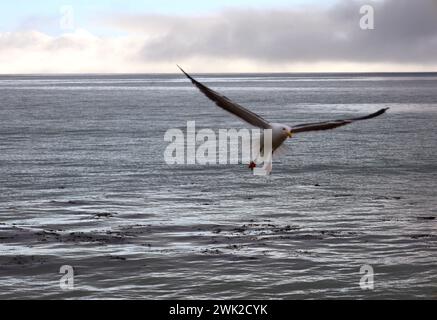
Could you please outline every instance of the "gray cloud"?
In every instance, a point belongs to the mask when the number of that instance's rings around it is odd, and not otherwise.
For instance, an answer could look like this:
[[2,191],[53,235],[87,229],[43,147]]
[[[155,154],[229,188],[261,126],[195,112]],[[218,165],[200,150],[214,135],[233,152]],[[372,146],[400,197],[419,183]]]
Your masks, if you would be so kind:
[[[121,16],[112,20],[112,24],[124,29],[147,35],[147,39],[139,55],[144,61],[178,61],[197,58],[242,59],[264,63],[346,62],[359,63],[407,63],[424,65],[437,63],[437,0],[423,0],[347,1],[343,0],[329,7],[307,7],[278,10],[253,10],[231,9],[207,16],[175,16],[141,15]],[[360,15],[359,8],[364,4],[371,4],[375,10],[375,30],[361,30],[359,26]]]
[[[329,6],[292,7],[268,10],[252,9],[227,9],[214,13],[195,16],[101,14],[105,23],[96,18],[95,23],[106,35],[96,35],[91,31],[80,28],[57,35],[51,35],[40,30],[32,30],[37,25],[50,24],[48,20],[38,19],[30,21],[27,27],[11,32],[0,32],[0,73],[35,73],[50,72],[54,73],[91,72],[178,72],[175,63],[181,64],[192,72],[274,72],[407,71],[437,71],[437,0],[340,0],[336,4]],[[375,30],[364,31],[359,28],[360,7],[370,2],[375,10]]]

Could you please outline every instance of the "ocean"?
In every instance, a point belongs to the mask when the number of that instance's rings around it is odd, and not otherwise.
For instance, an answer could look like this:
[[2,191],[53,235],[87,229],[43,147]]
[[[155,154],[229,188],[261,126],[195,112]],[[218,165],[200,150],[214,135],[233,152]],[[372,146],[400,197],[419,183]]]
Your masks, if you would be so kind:
[[325,299],[362,299],[437,299],[437,74],[429,73],[388,74],[195,74],[198,80],[273,122],[296,124],[364,115],[389,106],[387,113],[377,118],[329,131],[296,135],[286,143],[288,148],[274,162],[271,176],[254,176],[245,164],[169,165],[164,161],[165,132],[173,128],[185,129],[188,121],[196,121],[197,129],[246,128],[245,124],[215,106],[179,74],[159,75],[0,75],[0,299]]

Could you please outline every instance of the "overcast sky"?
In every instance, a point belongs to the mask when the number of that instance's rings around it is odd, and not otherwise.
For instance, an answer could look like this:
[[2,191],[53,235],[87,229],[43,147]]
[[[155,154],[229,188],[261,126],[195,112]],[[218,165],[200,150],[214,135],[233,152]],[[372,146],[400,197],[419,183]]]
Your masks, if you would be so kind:
[[[55,0],[39,1],[16,0],[12,1],[0,1],[0,73],[88,73],[177,72],[174,64],[179,63],[191,72],[330,72],[353,71],[437,71],[437,0],[343,0],[333,1],[309,0],[187,0],[119,1],[115,0],[73,1],[70,8],[68,2]],[[374,30],[364,30],[360,28],[360,7],[369,3],[374,9]]]

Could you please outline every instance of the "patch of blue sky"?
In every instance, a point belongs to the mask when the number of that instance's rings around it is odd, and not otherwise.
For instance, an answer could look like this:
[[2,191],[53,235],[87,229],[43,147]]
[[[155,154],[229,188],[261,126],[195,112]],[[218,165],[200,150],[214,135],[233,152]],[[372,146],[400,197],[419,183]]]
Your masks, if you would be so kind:
[[0,0],[0,31],[36,30],[50,34],[56,34],[62,32],[60,26],[61,8],[65,6],[72,6],[74,10],[75,25],[93,32],[99,33],[112,32],[99,25],[97,17],[101,15],[142,13],[173,14],[203,14],[226,8],[276,8],[291,7],[312,4],[322,5],[331,4],[336,0],[237,0],[143,0],[73,0],[69,1],[63,0],[47,0],[43,1],[17,0],[12,1]]

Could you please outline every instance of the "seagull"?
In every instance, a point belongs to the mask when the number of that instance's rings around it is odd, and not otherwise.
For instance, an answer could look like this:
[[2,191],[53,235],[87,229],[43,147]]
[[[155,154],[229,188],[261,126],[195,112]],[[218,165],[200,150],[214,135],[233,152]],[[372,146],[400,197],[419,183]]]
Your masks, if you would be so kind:
[[[217,106],[238,117],[245,122],[261,129],[272,129],[272,156],[277,149],[288,139],[293,137],[293,135],[311,131],[317,131],[328,130],[350,124],[357,121],[371,119],[379,116],[385,113],[390,108],[384,108],[379,110],[374,113],[365,116],[347,119],[332,120],[328,121],[301,124],[290,126],[285,124],[269,122],[260,116],[238,104],[232,101],[225,96],[209,88],[195,79],[187,73],[178,65],[177,66],[188,79],[208,98],[214,102]],[[256,166],[256,159],[255,159],[249,163],[249,168],[253,170]],[[264,169],[269,172],[271,171],[271,160],[269,166],[268,162]]]

